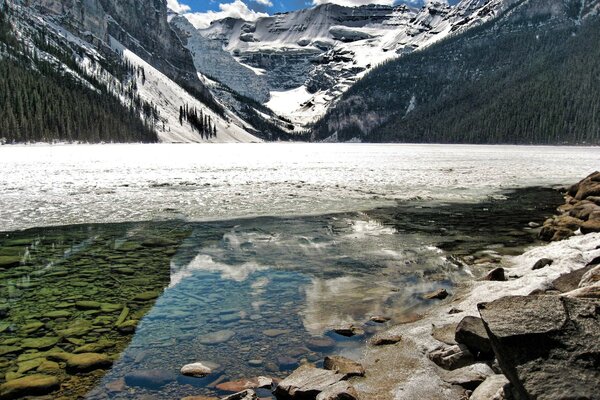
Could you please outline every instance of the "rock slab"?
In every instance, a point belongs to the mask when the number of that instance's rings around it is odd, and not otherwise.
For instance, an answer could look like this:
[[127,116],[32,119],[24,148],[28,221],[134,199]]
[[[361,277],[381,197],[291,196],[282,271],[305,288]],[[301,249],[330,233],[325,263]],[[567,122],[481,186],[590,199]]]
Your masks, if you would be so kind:
[[344,376],[333,371],[318,368],[308,365],[303,365],[297,369],[289,376],[279,383],[275,391],[276,397],[284,399],[315,399],[319,394],[327,389],[331,386],[343,380]]
[[597,390],[600,379],[600,342],[597,337],[600,330],[600,306],[597,300],[572,298],[561,296],[508,296],[492,302],[479,304],[478,307],[500,367],[512,385],[518,397],[525,399],[548,399],[571,398],[590,399],[597,398]]

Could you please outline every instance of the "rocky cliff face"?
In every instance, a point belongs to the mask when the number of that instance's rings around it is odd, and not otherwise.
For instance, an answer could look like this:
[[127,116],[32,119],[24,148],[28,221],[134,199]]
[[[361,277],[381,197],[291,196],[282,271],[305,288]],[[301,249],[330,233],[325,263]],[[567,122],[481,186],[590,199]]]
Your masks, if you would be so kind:
[[[308,92],[307,98],[298,108],[290,109],[286,116],[299,125],[309,124],[324,113],[327,108],[372,67],[391,59],[429,45],[451,34],[479,24],[495,16],[513,0],[464,0],[454,6],[442,3],[431,3],[419,9],[403,5],[394,7],[374,5],[358,7],[345,7],[333,4],[328,4],[293,12],[278,14],[252,22],[231,18],[213,22],[211,27],[197,31],[201,36],[216,43],[239,62],[252,68],[267,82],[269,91],[289,91],[301,87]],[[229,79],[232,63],[213,71],[215,78],[223,82]]]
[[196,71],[190,53],[181,43],[178,37],[168,23],[166,2],[159,0],[39,0],[35,0],[30,4],[45,14],[53,14],[62,25],[69,28],[72,32],[89,40],[96,45],[109,44],[111,37],[115,39],[171,78],[177,81],[183,81],[199,90],[206,91],[196,75]]

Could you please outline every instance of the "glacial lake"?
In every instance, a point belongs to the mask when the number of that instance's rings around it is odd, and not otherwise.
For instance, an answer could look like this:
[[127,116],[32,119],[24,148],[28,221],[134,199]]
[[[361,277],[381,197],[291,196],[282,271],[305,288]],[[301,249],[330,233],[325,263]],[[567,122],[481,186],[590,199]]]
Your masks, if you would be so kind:
[[[0,380],[38,374],[57,375],[62,385],[49,398],[130,399],[144,398],[175,399],[195,395],[218,396],[227,394],[221,383],[264,375],[280,379],[303,362],[321,363],[325,355],[338,354],[358,358],[368,337],[387,326],[416,319],[438,300],[425,300],[423,294],[442,287],[452,293],[459,283],[479,276],[502,255],[516,254],[535,242],[536,232],[528,222],[541,223],[562,200],[550,187],[576,182],[600,165],[600,152],[594,148],[485,146],[318,145],[261,144],[257,145],[205,145],[0,146]],[[68,364],[73,354],[93,352],[108,358],[113,365],[90,371]],[[183,364],[204,361],[215,369],[207,378],[189,378],[178,374]],[[352,323],[363,331],[351,338],[334,333],[333,329]],[[377,324],[369,318],[382,314],[391,321]]]

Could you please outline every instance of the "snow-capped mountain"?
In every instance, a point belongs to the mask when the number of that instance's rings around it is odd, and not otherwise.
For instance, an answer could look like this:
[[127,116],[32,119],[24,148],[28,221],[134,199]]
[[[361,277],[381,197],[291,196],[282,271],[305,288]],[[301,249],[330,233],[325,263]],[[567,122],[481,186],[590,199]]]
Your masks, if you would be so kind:
[[327,4],[292,12],[278,14],[251,22],[230,18],[213,22],[209,28],[195,29],[182,16],[171,18],[171,24],[182,34],[184,44],[191,52],[199,72],[208,75],[234,90],[265,103],[269,108],[299,126],[307,126],[323,115],[328,108],[353,84],[375,66],[402,55],[428,46],[450,35],[480,24],[494,17],[511,4],[514,0],[463,0],[454,6],[439,2],[429,2],[421,8],[414,8],[406,5],[392,6],[373,5],[357,7],[346,7],[333,4]]
[[61,74],[73,77],[93,92],[108,92],[128,109],[134,109],[162,142],[244,142],[261,141],[250,133],[251,126],[217,101],[198,75],[192,57],[168,23],[166,2],[146,0],[107,0],[87,1],[67,0],[7,1],[15,34],[26,44],[25,50],[19,50],[23,57],[31,59],[30,66],[34,71],[40,69],[35,65],[38,59],[49,62]]

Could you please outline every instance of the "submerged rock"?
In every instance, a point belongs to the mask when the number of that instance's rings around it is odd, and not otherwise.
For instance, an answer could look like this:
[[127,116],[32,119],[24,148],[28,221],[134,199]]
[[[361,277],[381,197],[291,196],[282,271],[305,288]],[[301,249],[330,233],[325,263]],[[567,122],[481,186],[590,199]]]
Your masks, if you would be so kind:
[[205,365],[200,362],[189,364],[182,367],[180,371],[182,375],[197,377],[203,377],[208,375],[212,373],[212,369]]
[[107,356],[102,354],[96,353],[83,353],[71,356],[67,361],[67,369],[72,372],[87,372],[92,371],[98,369],[106,369],[112,366],[112,360]]
[[350,325],[343,326],[333,329],[333,332],[342,336],[349,337],[351,337],[357,335],[362,335],[364,334],[364,330],[352,324],[348,324]]
[[323,365],[324,369],[334,371],[343,374],[346,378],[354,376],[365,376],[365,370],[363,366],[359,363],[353,360],[340,356],[329,356],[325,357]]
[[224,382],[216,385],[217,389],[227,392],[241,392],[248,389],[268,388],[270,389],[273,383],[273,379],[263,376],[251,378],[245,379],[241,379],[233,381]]
[[143,370],[139,370],[125,375],[125,381],[128,386],[134,386],[152,389],[158,389],[176,380],[176,376],[173,374],[167,371],[156,369],[145,369]]
[[43,395],[48,394],[60,387],[58,377],[40,374],[36,374],[12,380],[0,385],[0,398],[5,399],[16,399],[24,396]]
[[257,400],[258,398],[255,391],[250,389],[241,392],[230,395],[223,398],[220,400]]
[[600,331],[600,308],[597,301],[593,300],[553,296],[510,296],[488,303],[483,303],[478,306],[500,366],[512,385],[518,396],[525,399],[544,398],[595,398],[597,394],[597,386],[600,381],[600,371],[597,358],[600,353],[600,341],[595,339]]
[[448,297],[450,295],[449,294],[446,289],[438,289],[434,291],[423,295],[423,298],[429,300],[438,299],[442,300]]
[[307,347],[311,350],[319,352],[325,351],[329,350],[335,346],[335,341],[329,338],[325,337],[320,337],[322,338],[311,338],[307,343]]
[[40,338],[29,338],[21,340],[21,347],[29,349],[48,349],[53,347],[59,342],[60,338],[56,337],[44,337]]
[[221,330],[205,335],[199,339],[199,343],[206,345],[214,345],[224,343],[228,341],[235,336],[235,332],[228,330]]

